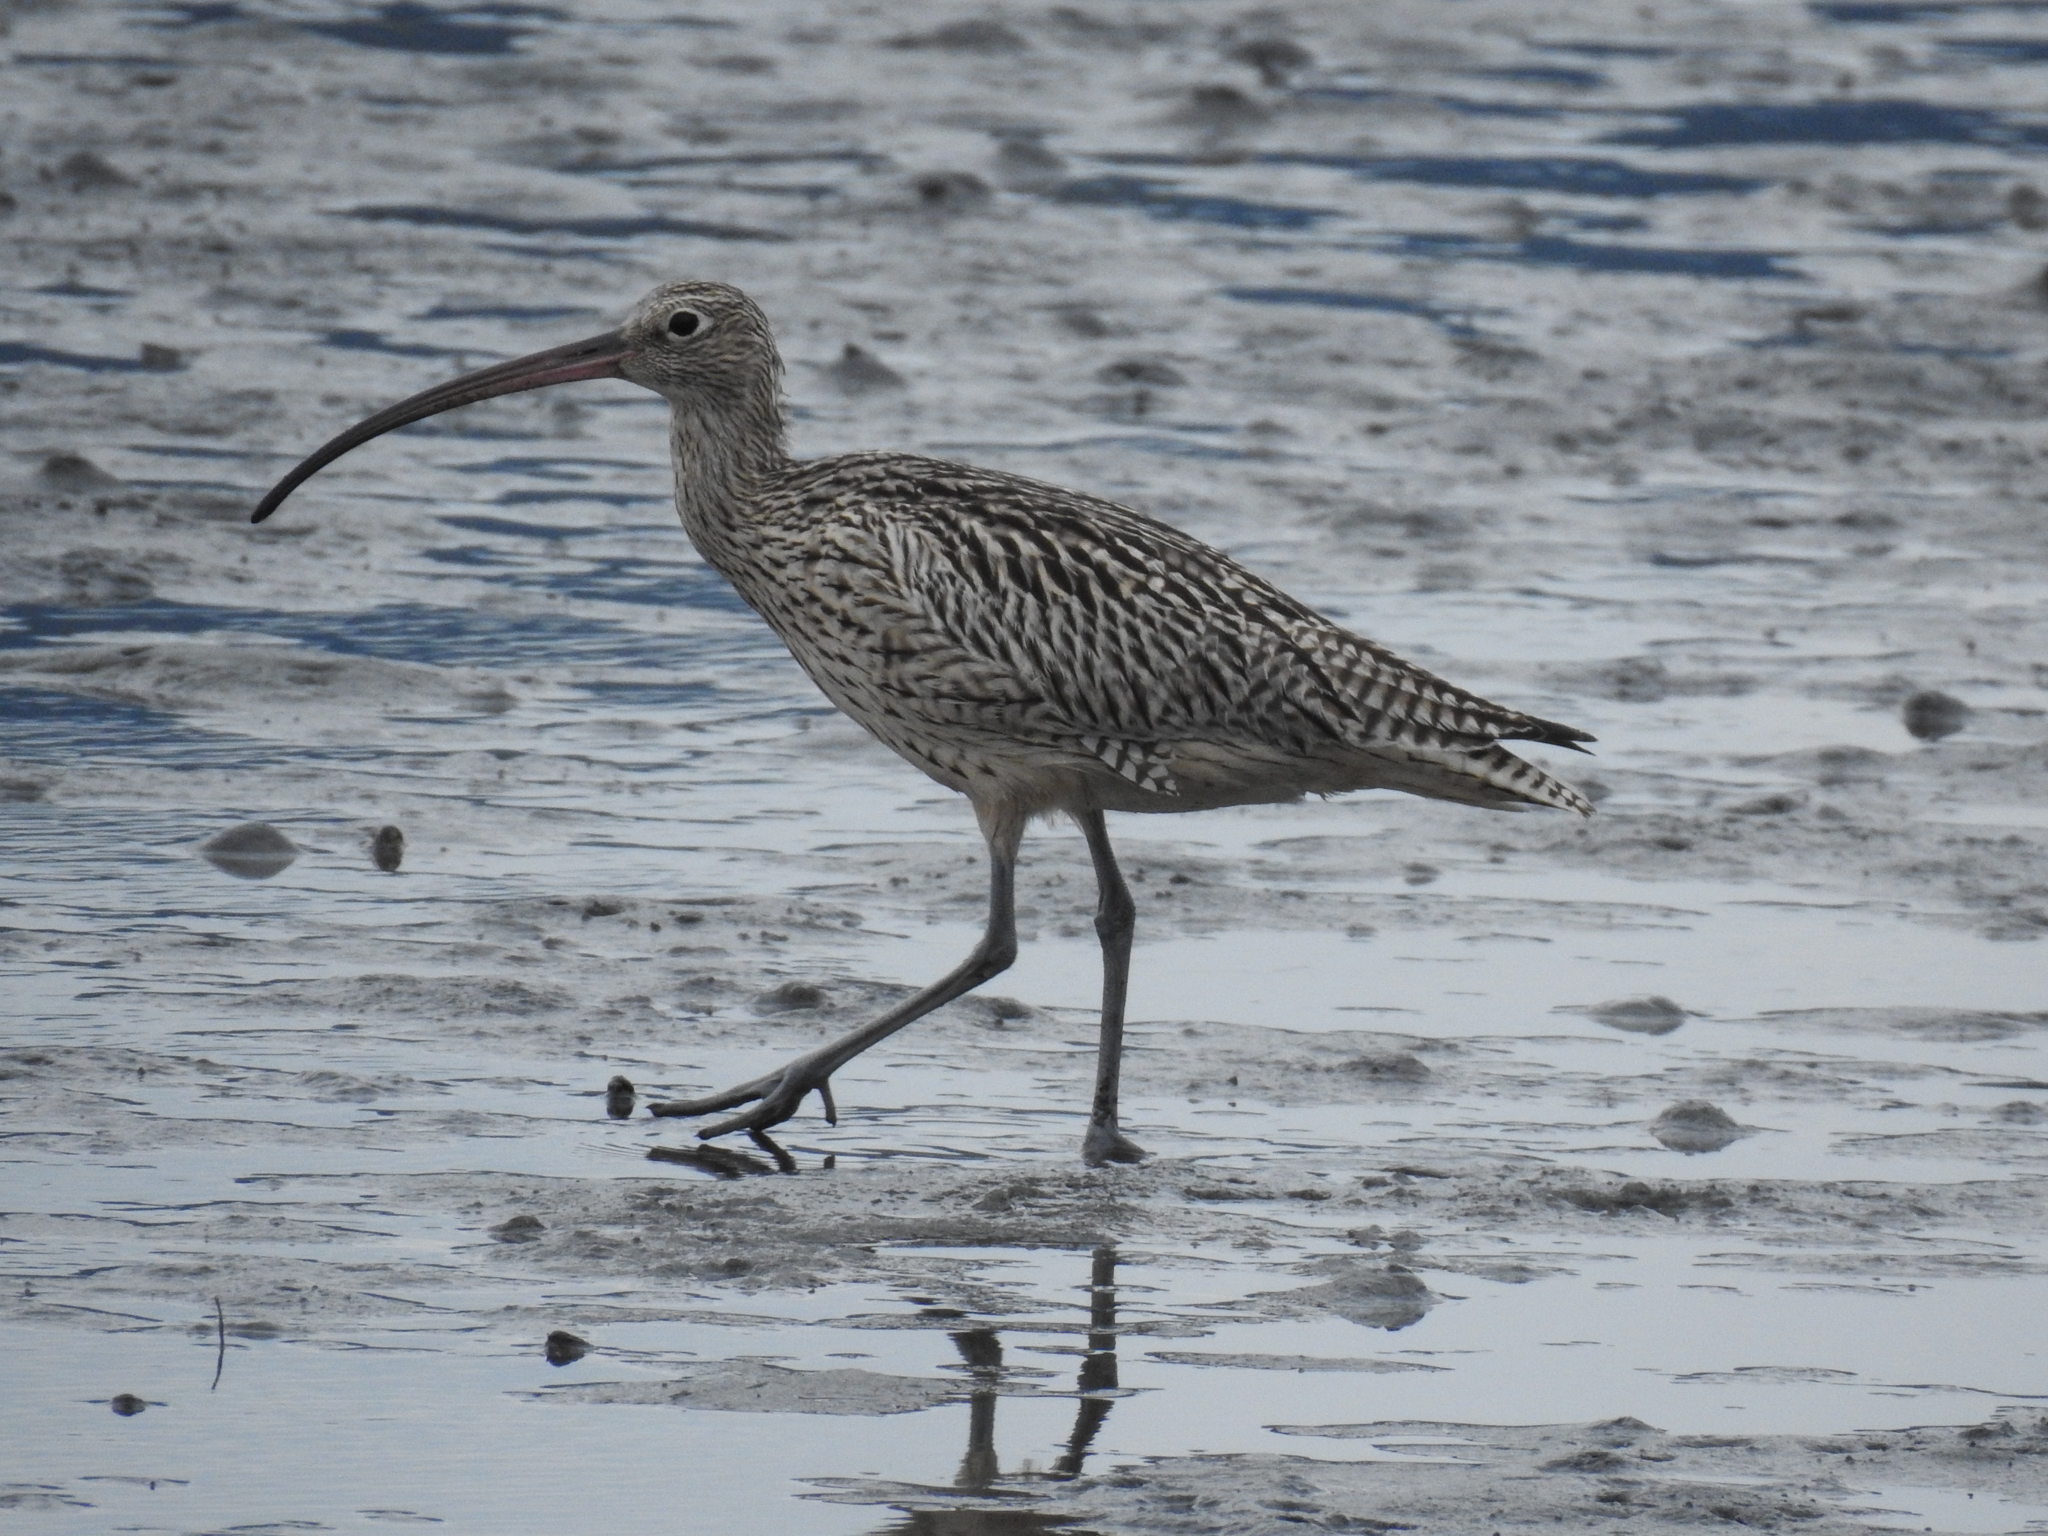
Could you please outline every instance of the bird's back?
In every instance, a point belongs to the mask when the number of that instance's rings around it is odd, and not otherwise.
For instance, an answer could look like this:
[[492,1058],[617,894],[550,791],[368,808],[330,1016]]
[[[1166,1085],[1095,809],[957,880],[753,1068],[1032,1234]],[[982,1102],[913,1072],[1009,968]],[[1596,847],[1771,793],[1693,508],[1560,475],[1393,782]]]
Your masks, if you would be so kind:
[[1376,787],[1499,807],[1537,804],[1590,812],[1582,795],[1496,745],[1506,739],[1575,746],[1586,733],[1490,703],[1339,627],[1210,546],[1127,507],[1013,475],[905,454],[863,453],[792,464],[745,507],[743,521],[698,542],[772,626],[833,701],[902,755],[951,787],[1006,796],[1032,809],[1182,810]]

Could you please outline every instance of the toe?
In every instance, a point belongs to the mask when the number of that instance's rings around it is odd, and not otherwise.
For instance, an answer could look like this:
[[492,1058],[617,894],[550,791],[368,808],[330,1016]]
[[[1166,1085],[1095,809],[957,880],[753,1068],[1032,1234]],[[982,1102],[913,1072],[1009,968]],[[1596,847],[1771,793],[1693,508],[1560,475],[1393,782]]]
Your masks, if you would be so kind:
[[694,1099],[648,1103],[649,1114],[659,1117],[689,1117],[731,1108],[760,1097],[760,1084],[747,1085],[722,1093]]
[[1115,1125],[1097,1122],[1090,1125],[1083,1142],[1082,1157],[1087,1166],[1098,1167],[1111,1162],[1128,1164],[1144,1161],[1149,1154],[1122,1135]]

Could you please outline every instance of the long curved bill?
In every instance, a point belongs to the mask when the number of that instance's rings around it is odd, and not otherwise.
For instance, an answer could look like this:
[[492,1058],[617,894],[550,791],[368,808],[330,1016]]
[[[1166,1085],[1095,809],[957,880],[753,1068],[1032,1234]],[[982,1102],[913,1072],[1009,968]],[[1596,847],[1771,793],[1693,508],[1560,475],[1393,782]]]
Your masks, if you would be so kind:
[[420,392],[364,420],[332,439],[296,466],[267,493],[251,516],[251,523],[261,523],[270,516],[301,483],[349,451],[389,431],[436,414],[490,398],[568,382],[620,376],[620,366],[633,350],[620,332],[614,331],[472,372]]

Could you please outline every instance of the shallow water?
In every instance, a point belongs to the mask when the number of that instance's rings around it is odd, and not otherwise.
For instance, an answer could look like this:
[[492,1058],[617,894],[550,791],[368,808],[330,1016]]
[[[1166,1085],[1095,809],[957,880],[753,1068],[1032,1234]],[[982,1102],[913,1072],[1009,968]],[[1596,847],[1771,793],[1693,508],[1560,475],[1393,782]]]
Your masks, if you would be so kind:
[[[1112,1323],[1089,1319],[1089,1273],[1102,1274],[1101,1255],[931,1250],[1030,1298],[1022,1317],[959,1313],[935,1320],[901,1295],[841,1287],[809,1294],[799,1309],[595,1329],[600,1352],[561,1369],[473,1320],[494,1301],[483,1291],[392,1313],[320,1342],[232,1339],[215,1389],[216,1344],[207,1332],[125,1315],[96,1335],[8,1329],[10,1357],[36,1375],[61,1373],[74,1390],[31,1414],[5,1413],[11,1447],[42,1483],[114,1515],[176,1521],[454,1520],[520,1531],[643,1516],[649,1507],[688,1506],[685,1528],[873,1530],[871,1506],[901,1502],[906,1488],[974,1490],[1141,1464],[1149,1457],[1266,1451],[1337,1460],[1456,1458],[1458,1447],[1357,1438],[1356,1426],[1398,1419],[1524,1423],[1632,1412],[1682,1433],[1818,1433],[1846,1422],[1879,1430],[1976,1413],[2038,1359],[2012,1350],[1995,1314],[2024,1303],[2029,1281],[1849,1285],[1790,1276],[1726,1285],[1685,1243],[1622,1241],[1594,1253],[1528,1256],[1586,1264],[1587,1278],[1507,1286],[1456,1276],[1426,1322],[1392,1336],[1340,1322],[1229,1322],[1243,1264],[1190,1254],[1116,1256]],[[706,1359],[950,1379],[967,1400],[901,1417],[685,1412],[637,1399],[634,1389]],[[108,1436],[105,1400],[112,1386],[144,1382],[149,1408]],[[573,1309],[575,1288],[543,1299]],[[821,1480],[836,1502],[814,1506]]]

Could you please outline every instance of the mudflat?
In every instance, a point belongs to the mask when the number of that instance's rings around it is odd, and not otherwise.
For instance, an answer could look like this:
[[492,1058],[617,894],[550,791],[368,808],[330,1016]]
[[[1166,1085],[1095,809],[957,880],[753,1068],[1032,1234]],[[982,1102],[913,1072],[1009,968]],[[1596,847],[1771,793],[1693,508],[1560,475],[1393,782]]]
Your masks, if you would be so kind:
[[[2048,1226],[2048,550],[2041,541],[2048,337],[2039,18],[1993,5],[1081,6],[304,6],[14,5],[0,71],[0,976],[4,974],[1,1505],[36,1530],[443,1527],[517,1534],[656,1522],[705,1533],[1504,1531],[1533,1528],[2019,1531],[2048,1523],[2048,1370],[2038,1322]],[[544,391],[437,418],[350,456],[258,529],[245,516],[272,479],[343,425],[457,371],[606,329],[657,280],[738,282],[778,325],[798,454],[912,448],[1105,494],[1182,526],[1432,672],[1600,737],[1595,757],[1527,749],[1598,800],[1597,816],[1502,815],[1385,796],[1114,823],[1140,907],[1123,1125],[1154,1159],[1098,1172],[1078,1164],[1098,979],[1087,856],[1069,826],[1026,839],[1016,970],[844,1070],[836,1128],[807,1112],[779,1131],[793,1167],[639,1107],[717,1089],[840,1032],[951,966],[974,940],[986,878],[968,810],[839,720],[676,526],[660,401],[617,382]]]

